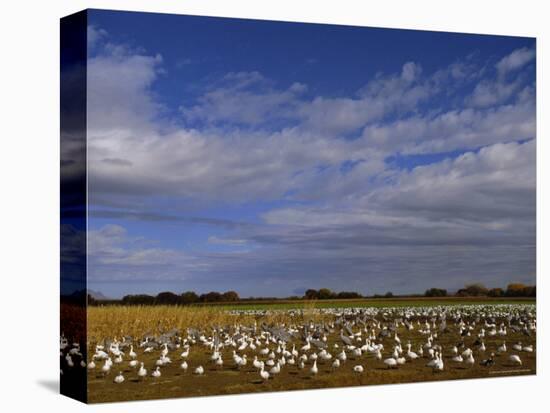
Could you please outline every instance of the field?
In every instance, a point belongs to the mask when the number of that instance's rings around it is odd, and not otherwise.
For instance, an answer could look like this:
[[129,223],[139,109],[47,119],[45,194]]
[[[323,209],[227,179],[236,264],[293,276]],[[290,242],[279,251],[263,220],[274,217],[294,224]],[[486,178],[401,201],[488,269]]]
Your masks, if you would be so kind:
[[[305,303],[251,303],[231,305],[186,307],[155,306],[151,307],[130,307],[116,306],[90,307],[88,315],[88,362],[88,397],[90,402],[100,402],[269,391],[322,388],[359,385],[491,377],[536,373],[536,316],[533,300],[426,299],[377,299]],[[268,378],[260,376],[261,367],[253,363],[255,357],[264,364],[264,371],[271,372]],[[147,371],[144,377],[137,376],[141,362]],[[151,376],[158,366],[160,377]],[[138,364],[132,368],[129,363],[135,358]],[[200,366],[204,369],[202,373],[194,370]],[[185,361],[187,369],[180,367]],[[520,359],[510,359],[514,354]]]

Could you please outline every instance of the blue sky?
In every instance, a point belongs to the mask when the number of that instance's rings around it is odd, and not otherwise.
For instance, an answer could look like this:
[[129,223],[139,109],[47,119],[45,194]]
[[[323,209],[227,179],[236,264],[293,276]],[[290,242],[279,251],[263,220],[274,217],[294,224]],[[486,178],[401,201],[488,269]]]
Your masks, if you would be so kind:
[[89,255],[89,287],[114,297],[136,292],[235,290],[244,296],[286,296],[319,287],[360,291],[366,294],[420,292],[429,287],[459,288],[468,282],[480,281],[492,287],[514,281],[535,283],[535,39],[429,32],[92,10],[88,15],[88,59]]

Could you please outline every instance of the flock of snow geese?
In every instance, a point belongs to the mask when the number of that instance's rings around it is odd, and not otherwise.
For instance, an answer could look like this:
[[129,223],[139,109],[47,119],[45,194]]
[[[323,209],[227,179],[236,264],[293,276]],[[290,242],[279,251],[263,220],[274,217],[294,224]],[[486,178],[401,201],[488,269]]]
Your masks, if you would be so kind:
[[[399,369],[410,363],[420,363],[435,373],[456,365],[466,368],[478,365],[489,368],[497,363],[509,367],[522,365],[522,353],[531,353],[535,350],[532,344],[523,345],[519,338],[524,337],[524,342],[534,343],[537,330],[535,305],[512,304],[508,305],[491,305],[385,308],[325,309],[316,310],[331,317],[333,321],[292,323],[301,310],[288,310],[290,323],[269,325],[261,321],[267,311],[244,311],[257,317],[254,325],[236,325],[204,329],[190,328],[183,335],[176,329],[157,335],[147,334],[137,340],[130,336],[108,339],[92,344],[88,356],[82,354],[80,343],[71,343],[64,337],[60,338],[61,374],[67,369],[83,368],[98,378],[120,384],[129,378],[138,382],[161,377],[166,366],[179,365],[180,372],[203,376],[227,368],[257,373],[257,383],[274,379],[285,369],[298,369],[307,375],[316,376],[321,370],[317,363],[324,365],[324,373],[345,368],[352,374],[368,374],[368,365],[378,364],[378,368]],[[513,344],[507,343],[511,336],[515,337]],[[200,357],[189,357],[195,351]]]

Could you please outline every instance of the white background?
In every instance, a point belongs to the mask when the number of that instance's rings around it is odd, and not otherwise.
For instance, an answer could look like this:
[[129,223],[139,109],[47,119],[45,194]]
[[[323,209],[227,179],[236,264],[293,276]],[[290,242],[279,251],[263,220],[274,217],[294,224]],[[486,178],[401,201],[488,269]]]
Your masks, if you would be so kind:
[[283,1],[178,1],[112,0],[96,1],[64,0],[32,2],[12,1],[3,3],[0,15],[0,110],[0,306],[0,406],[29,412],[34,410],[79,411],[86,406],[57,395],[58,356],[58,282],[59,113],[59,18],[87,7],[297,21],[531,36],[537,36],[538,162],[538,304],[539,320],[538,343],[538,375],[534,377],[489,379],[295,392],[110,404],[87,407],[92,411],[123,411],[131,407],[133,412],[168,410],[232,411],[254,409],[263,413],[285,410],[319,411],[346,410],[423,411],[435,409],[453,412],[498,410],[502,412],[539,411],[544,408],[550,386],[547,353],[550,329],[545,328],[544,321],[550,318],[549,299],[545,303],[546,286],[542,279],[549,267],[548,252],[548,221],[543,211],[549,207],[548,190],[549,165],[542,160],[549,160],[548,145],[543,136],[548,127],[549,71],[544,69],[550,46],[548,16],[543,0],[500,1],[423,1],[419,0],[352,2],[342,0],[329,2]]

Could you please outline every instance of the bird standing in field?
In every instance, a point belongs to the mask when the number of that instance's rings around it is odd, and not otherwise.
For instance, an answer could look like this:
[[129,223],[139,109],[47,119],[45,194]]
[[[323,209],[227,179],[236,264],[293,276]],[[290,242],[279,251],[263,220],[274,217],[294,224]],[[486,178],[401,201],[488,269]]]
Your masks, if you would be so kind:
[[146,377],[147,373],[147,371],[144,367],[144,363],[142,361],[141,364],[139,371],[138,369],[138,377],[141,378]]
[[384,360],[384,364],[388,366],[388,370],[390,368],[397,367],[397,360],[395,358],[391,357]]
[[318,373],[317,360],[315,360],[313,366],[311,367],[310,372],[314,375],[316,375]]
[[270,376],[269,372],[265,371],[264,368],[263,363],[261,366],[260,373],[260,377],[261,377],[263,381],[268,380]]
[[522,365],[522,362],[519,356],[514,354],[513,354],[509,356],[509,361],[514,364],[521,365]]
[[122,372],[118,372],[120,373],[114,378],[114,382],[118,384],[119,384],[123,382],[124,382],[125,378],[123,377]]
[[475,360],[473,356],[473,353],[470,353],[468,357],[464,358],[466,359],[464,360],[466,365],[471,367],[472,366],[475,364]]

